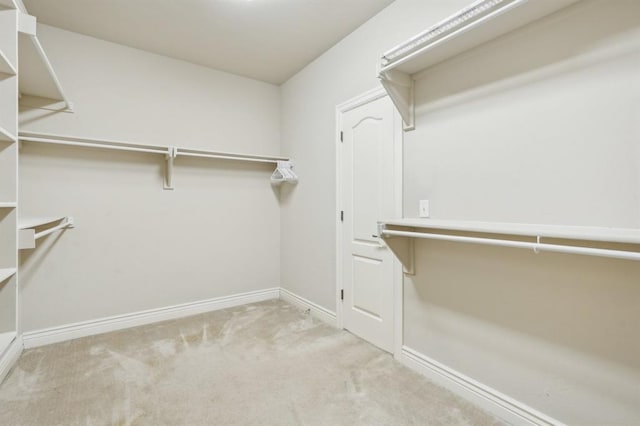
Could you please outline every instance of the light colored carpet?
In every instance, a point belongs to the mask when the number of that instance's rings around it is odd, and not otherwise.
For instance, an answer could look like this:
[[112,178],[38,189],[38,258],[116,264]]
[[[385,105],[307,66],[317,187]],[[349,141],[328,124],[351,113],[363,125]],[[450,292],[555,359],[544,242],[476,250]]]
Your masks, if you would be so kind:
[[496,419],[399,364],[388,354],[352,335],[326,325],[284,302],[274,300],[47,346],[26,351],[0,387],[0,425],[211,425],[238,424],[283,425],[426,425],[486,425],[499,423]]

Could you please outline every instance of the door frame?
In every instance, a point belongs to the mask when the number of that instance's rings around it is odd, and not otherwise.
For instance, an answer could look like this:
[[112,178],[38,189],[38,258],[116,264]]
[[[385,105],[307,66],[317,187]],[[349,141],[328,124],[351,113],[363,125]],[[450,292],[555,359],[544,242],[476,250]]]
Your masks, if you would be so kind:
[[[344,321],[343,302],[341,298],[341,291],[343,287],[342,273],[343,269],[343,252],[342,237],[343,231],[340,213],[343,209],[342,202],[343,191],[342,190],[343,178],[342,168],[343,162],[341,144],[342,114],[366,104],[382,98],[389,95],[381,85],[346,101],[336,106],[336,130],[335,137],[336,167],[336,205],[337,209],[335,226],[336,234],[336,324],[339,329],[344,329]],[[397,219],[403,217],[403,133],[401,116],[394,107],[393,129],[394,175],[394,213]],[[397,359],[401,356],[403,340],[403,269],[401,263],[393,255],[393,295],[394,348],[393,355]]]

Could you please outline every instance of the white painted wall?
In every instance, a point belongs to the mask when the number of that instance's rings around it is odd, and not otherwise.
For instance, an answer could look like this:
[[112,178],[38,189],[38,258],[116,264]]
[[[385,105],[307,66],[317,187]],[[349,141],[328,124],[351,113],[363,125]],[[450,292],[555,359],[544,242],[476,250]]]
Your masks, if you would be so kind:
[[[177,159],[174,191],[162,190],[163,162],[161,156],[44,146],[25,143],[20,154],[20,215],[25,216],[74,215],[76,228],[47,238],[34,250],[21,252],[21,331],[31,331],[80,321],[279,286],[279,200],[268,182],[272,166],[222,161]],[[37,110],[21,111],[21,129],[137,142],[261,154],[279,154],[280,144],[278,87],[42,25],[38,26],[39,37],[76,109],[74,114]]]
[[467,5],[468,0],[397,0],[297,74],[282,86],[282,150],[294,159],[301,182],[287,194],[283,193],[281,222],[282,230],[282,282],[285,288],[335,311],[335,221],[338,213],[335,198],[335,106],[378,85],[376,66],[380,54],[437,21]]
[[[640,5],[632,0],[618,0],[615,7],[605,0],[587,0],[563,13],[429,70],[418,84],[417,131],[405,134],[405,217],[417,217],[418,199],[430,198],[433,218],[508,221],[640,228],[640,88],[637,77],[640,66]],[[640,265],[629,262],[555,254],[538,255],[505,249],[422,242],[416,244],[417,275],[405,281],[405,345],[562,421],[574,424],[597,423],[640,423],[640,353],[638,317],[640,310]],[[283,150],[295,158],[302,181],[284,200],[282,215],[282,282],[284,287],[333,310],[335,266],[334,121],[335,105],[375,86],[376,60],[382,52],[461,7],[468,2],[398,0],[290,80],[282,88]]]

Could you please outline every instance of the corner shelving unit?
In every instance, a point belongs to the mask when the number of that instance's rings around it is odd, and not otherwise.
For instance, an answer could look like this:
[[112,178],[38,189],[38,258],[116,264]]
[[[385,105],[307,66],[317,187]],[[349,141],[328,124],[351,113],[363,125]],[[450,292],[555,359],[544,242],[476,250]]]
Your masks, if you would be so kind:
[[17,38],[18,30],[18,13],[13,3],[3,0],[0,4],[0,362],[6,356],[12,343],[17,335],[17,288],[18,276],[17,267],[18,263],[17,238],[17,195],[18,149],[17,142],[18,64]]
[[581,0],[479,0],[383,54],[380,60],[378,77],[403,119],[405,131],[415,129],[414,116],[414,81],[422,71],[445,60],[573,4]]
[[29,108],[44,108],[56,111],[68,112],[72,107],[63,90],[56,74],[37,36],[36,18],[28,14],[21,0],[0,0],[0,382],[21,353],[20,328],[18,321],[18,252],[19,248],[35,247],[35,240],[59,230],[73,226],[72,218],[63,217],[30,220],[19,225],[18,220],[19,201],[18,194],[18,98],[21,106]]

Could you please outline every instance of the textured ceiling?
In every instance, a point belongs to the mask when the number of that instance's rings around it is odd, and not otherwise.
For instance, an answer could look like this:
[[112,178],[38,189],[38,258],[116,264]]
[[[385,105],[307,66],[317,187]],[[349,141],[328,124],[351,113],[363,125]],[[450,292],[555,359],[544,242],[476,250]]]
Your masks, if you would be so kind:
[[275,84],[282,83],[345,36],[392,2],[394,0],[54,0],[23,0],[29,13],[37,17],[39,22],[83,34]]

